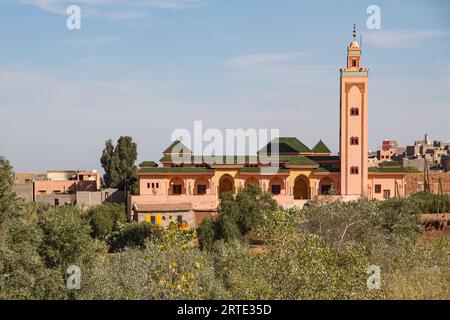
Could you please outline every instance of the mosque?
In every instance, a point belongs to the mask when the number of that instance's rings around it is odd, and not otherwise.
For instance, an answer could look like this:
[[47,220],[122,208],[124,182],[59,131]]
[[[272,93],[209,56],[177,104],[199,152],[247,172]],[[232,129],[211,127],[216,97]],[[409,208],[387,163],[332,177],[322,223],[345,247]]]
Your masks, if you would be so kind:
[[[145,161],[141,164],[138,174],[140,185],[140,195],[128,197],[128,214],[131,219],[167,226],[173,223],[186,228],[193,228],[205,217],[216,213],[222,195],[226,192],[236,194],[239,190],[252,184],[271,194],[281,207],[303,206],[310,201],[324,199],[337,199],[348,201],[364,197],[381,200],[404,195],[406,169],[388,161],[378,167],[368,167],[368,69],[361,66],[361,49],[354,32],[352,41],[347,48],[347,67],[340,69],[340,151],[338,155],[332,155],[329,149],[323,141],[319,141],[311,149],[295,137],[281,137],[273,140],[260,150],[257,157],[245,157],[243,161],[231,161],[221,156],[198,156],[179,141],[175,141],[163,152],[163,156],[160,160],[161,166],[152,161]],[[272,150],[278,150],[276,170],[268,170],[267,166],[275,166],[259,159],[264,155],[270,154]],[[182,162],[173,160],[183,158]]]

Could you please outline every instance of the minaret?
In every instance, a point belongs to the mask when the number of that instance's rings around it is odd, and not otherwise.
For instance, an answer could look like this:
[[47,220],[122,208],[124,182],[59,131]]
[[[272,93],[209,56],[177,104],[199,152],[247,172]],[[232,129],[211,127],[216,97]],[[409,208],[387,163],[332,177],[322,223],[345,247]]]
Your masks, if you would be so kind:
[[351,196],[362,196],[367,195],[368,175],[368,69],[361,68],[361,49],[359,44],[356,40],[356,29],[354,25],[353,34],[353,40],[348,47],[347,62],[347,68],[340,69],[340,164],[341,180],[340,189],[342,195]]

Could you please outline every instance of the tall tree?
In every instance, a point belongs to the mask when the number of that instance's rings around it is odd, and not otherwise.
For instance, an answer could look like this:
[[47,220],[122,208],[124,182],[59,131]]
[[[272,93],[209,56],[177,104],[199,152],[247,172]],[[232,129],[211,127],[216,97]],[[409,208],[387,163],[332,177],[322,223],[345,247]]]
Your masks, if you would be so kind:
[[131,137],[127,136],[121,136],[118,140],[116,146],[114,147],[111,140],[106,141],[105,148],[102,153],[101,162],[103,169],[105,170],[104,181],[107,187],[117,188],[128,193],[131,188],[137,183],[137,168],[135,164],[137,157],[137,146],[135,142],[133,142]]
[[101,159],[100,159],[102,167],[104,168],[105,172],[103,179],[104,182],[107,187],[111,187],[111,173],[113,169],[114,147],[111,139],[110,139],[105,142],[105,148],[102,153]]
[[11,210],[17,205],[17,196],[13,189],[14,179],[14,173],[13,169],[8,160],[1,156],[0,157],[0,217],[4,217],[6,213],[7,215],[12,214]]

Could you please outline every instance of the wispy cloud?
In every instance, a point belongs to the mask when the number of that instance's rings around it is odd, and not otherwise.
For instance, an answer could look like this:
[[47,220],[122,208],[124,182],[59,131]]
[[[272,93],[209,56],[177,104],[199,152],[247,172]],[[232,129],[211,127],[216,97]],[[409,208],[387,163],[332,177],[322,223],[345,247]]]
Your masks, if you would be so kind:
[[208,0],[76,0],[19,0],[21,3],[35,6],[46,11],[59,14],[66,14],[66,8],[74,3],[79,5],[87,16],[94,17],[100,16],[116,20],[125,20],[145,18],[145,17],[149,16],[148,9],[166,9],[177,10],[195,8],[206,6],[208,4]]
[[231,67],[239,69],[255,69],[253,68],[268,66],[276,64],[293,62],[297,60],[305,54],[298,52],[294,52],[292,53],[260,53],[256,54],[244,55],[232,58],[227,61],[226,64]]
[[398,48],[413,47],[419,45],[423,41],[429,39],[448,37],[450,36],[450,30],[393,30],[391,31],[385,30],[381,31],[373,31],[365,35],[364,39],[366,43],[370,45],[375,47],[392,48]]

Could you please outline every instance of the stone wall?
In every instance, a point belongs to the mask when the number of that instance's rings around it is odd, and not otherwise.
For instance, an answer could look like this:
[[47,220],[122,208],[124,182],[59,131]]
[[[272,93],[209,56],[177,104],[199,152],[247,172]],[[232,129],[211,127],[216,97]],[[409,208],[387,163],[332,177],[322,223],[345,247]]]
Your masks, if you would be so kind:
[[74,204],[76,199],[76,195],[74,194],[50,194],[48,195],[36,195],[36,197],[35,201],[41,203],[46,204],[50,206],[55,206],[56,202],[60,203],[57,205],[61,206],[66,204],[67,203]]
[[88,207],[96,206],[101,204],[105,202],[114,203],[124,203],[125,199],[125,195],[123,191],[119,191],[116,189],[103,189],[105,190],[95,192],[87,191],[78,191],[76,194],[76,204],[81,206]]
[[20,198],[27,202],[29,202],[33,201],[33,183],[31,182],[27,183],[15,183],[13,187],[14,190],[18,196]]
[[[406,188],[405,190],[407,195],[413,194],[417,192],[423,191],[424,173],[411,173],[405,176],[405,180],[406,184]],[[442,187],[444,193],[450,194],[450,173],[429,173],[430,184],[430,188],[433,193],[437,193],[438,191],[439,178],[443,179],[442,180]]]

